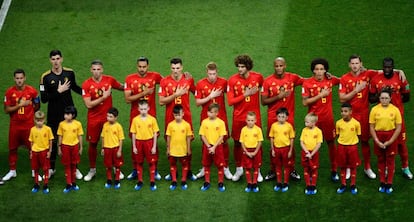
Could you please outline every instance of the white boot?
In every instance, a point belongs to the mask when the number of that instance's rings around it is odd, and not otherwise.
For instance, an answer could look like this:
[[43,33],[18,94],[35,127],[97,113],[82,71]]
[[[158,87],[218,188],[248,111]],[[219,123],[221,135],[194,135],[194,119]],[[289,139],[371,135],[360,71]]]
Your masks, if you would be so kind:
[[204,177],[205,175],[204,167],[200,169],[199,174],[198,172],[196,176],[198,179]]
[[233,181],[238,181],[243,174],[243,167],[238,167],[237,166],[236,171],[232,178]]
[[91,181],[94,176],[95,178],[96,172],[96,168],[90,168],[89,172],[87,174],[84,178],[84,181],[89,182],[87,181]]
[[224,170],[224,174],[226,178],[226,179],[231,180],[233,176],[228,167],[225,167]]
[[258,170],[258,176],[257,181],[259,182],[263,182],[263,177],[260,171],[260,167]]

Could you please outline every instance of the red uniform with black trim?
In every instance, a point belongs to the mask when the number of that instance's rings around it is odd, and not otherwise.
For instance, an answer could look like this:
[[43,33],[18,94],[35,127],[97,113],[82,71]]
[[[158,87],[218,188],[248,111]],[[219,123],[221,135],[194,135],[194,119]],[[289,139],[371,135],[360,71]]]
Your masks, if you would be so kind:
[[29,85],[25,85],[23,89],[19,90],[15,85],[7,89],[5,94],[4,101],[4,106],[15,106],[22,100],[28,100],[32,102],[27,106],[21,107],[17,111],[9,113],[10,118],[9,131],[9,160],[10,170],[16,170],[17,154],[17,148],[22,145],[29,149],[31,145],[28,139],[30,134],[30,130],[34,125],[34,104],[39,102],[38,93],[35,88]]
[[177,81],[171,76],[168,76],[161,80],[159,92],[159,95],[166,97],[171,95],[175,93],[176,89],[179,87],[186,87],[189,92],[181,96],[175,98],[173,101],[166,105],[165,118],[165,131],[167,128],[168,123],[174,120],[173,109],[175,105],[180,104],[183,106],[184,116],[184,120],[188,122],[193,130],[192,122],[190,106],[190,102],[189,93],[194,93],[195,91],[194,78],[187,79],[183,74],[181,79]]
[[[401,116],[404,116],[404,104],[401,97],[402,94],[409,94],[410,90],[408,81],[402,81],[399,76],[399,73],[394,71],[392,78],[388,79],[382,74],[377,75],[372,80],[370,86],[370,93],[378,93],[384,88],[389,88],[392,90],[391,99],[391,103],[397,107],[400,110]],[[405,119],[403,117],[401,132],[397,140],[398,146],[398,152],[401,158],[402,168],[406,168],[409,164],[408,155],[408,149],[406,143],[407,138],[406,135]]]

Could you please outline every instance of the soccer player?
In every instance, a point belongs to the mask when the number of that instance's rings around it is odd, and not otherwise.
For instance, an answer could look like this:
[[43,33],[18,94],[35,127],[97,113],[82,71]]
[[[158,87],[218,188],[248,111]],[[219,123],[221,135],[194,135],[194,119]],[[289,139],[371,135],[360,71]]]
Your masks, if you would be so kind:
[[[288,108],[289,117],[291,117],[286,119],[292,126],[294,129],[295,103],[295,87],[303,84],[303,78],[297,74],[288,72],[286,72],[286,60],[282,57],[276,57],[273,63],[274,69],[274,73],[264,79],[262,92],[261,95],[261,101],[262,105],[266,105],[268,107],[267,112],[267,136],[273,123],[277,122],[277,110],[283,107]],[[300,180],[300,176],[295,169],[295,152],[293,147],[292,155],[289,162],[292,164],[289,166],[290,177],[295,180]],[[265,180],[271,180],[276,176],[274,171],[272,170],[276,167],[271,164],[271,169],[268,174],[265,178]]]
[[112,185],[112,169],[115,168],[115,175],[114,188],[119,190],[120,186],[120,175],[121,171],[120,168],[123,164],[123,157],[122,153],[123,141],[125,139],[123,130],[121,124],[117,123],[117,118],[119,113],[117,109],[112,106],[107,112],[107,122],[103,126],[101,134],[102,140],[102,146],[101,153],[104,157],[104,164],[106,168],[106,173],[107,181],[105,184],[105,188],[110,188]]
[[80,156],[82,152],[83,146],[82,139],[83,131],[81,122],[80,122],[75,119],[77,115],[77,109],[73,106],[67,106],[64,111],[64,120],[59,124],[57,132],[58,138],[58,153],[64,166],[66,182],[66,186],[62,192],[67,193],[72,190],[77,191],[80,189],[76,182],[76,166],[80,161]]
[[17,176],[16,167],[18,156],[18,147],[23,146],[30,150],[31,145],[29,140],[30,130],[34,123],[34,112],[40,108],[40,103],[38,93],[35,88],[25,83],[26,79],[25,71],[21,69],[17,69],[14,73],[14,79],[15,85],[7,89],[4,98],[4,110],[7,115],[8,113],[10,117],[9,134],[9,158],[8,156],[10,170],[2,179],[3,181],[7,181]]
[[134,162],[135,164],[134,166],[137,172],[138,181],[134,189],[139,191],[143,185],[143,171],[144,157],[147,161],[149,166],[150,184],[150,190],[154,191],[158,188],[155,184],[156,168],[156,164],[158,160],[157,140],[159,133],[159,127],[157,121],[155,117],[150,115],[149,112],[150,108],[147,100],[140,100],[138,107],[140,114],[136,116],[133,120],[130,128],[130,132],[132,135],[132,141]]
[[[383,60],[383,75],[378,75],[374,78],[372,80],[370,84],[370,102],[373,103],[378,102],[379,94],[382,90],[386,88],[392,90],[391,99],[391,103],[395,106],[400,110],[402,116],[404,116],[404,103],[407,103],[410,99],[410,93],[409,84],[407,80],[401,80],[398,75],[398,71],[394,70],[394,60],[388,57]],[[398,152],[400,156],[402,164],[402,172],[404,176],[409,179],[413,179],[413,175],[409,168],[409,163],[408,150],[406,142],[407,138],[406,133],[405,121],[403,120],[401,129],[401,133],[398,139]]]
[[202,120],[199,132],[199,134],[203,143],[202,150],[202,163],[205,174],[205,181],[200,190],[204,191],[208,190],[210,186],[210,168],[213,161],[218,169],[218,188],[220,192],[225,192],[225,187],[223,183],[224,179],[224,166],[223,143],[223,139],[227,134],[225,122],[218,117],[219,110],[220,106],[216,103],[211,103],[208,108],[208,117]]
[[302,91],[303,105],[308,107],[308,113],[313,113],[320,117],[318,122],[315,124],[322,130],[324,139],[328,145],[329,158],[331,163],[331,181],[339,181],[339,177],[337,173],[336,153],[335,134],[335,128],[333,111],[332,106],[332,90],[333,86],[338,85],[340,80],[336,77],[326,78],[326,74],[329,70],[329,65],[327,60],[322,58],[316,58],[311,63],[311,70],[314,76],[303,81]]
[[[263,136],[262,131],[260,127],[256,125],[257,120],[255,112],[249,111],[246,117],[246,125],[241,129],[240,136],[240,141],[242,148],[243,152],[242,161],[246,176],[247,185],[244,192],[259,192],[259,188],[257,184],[258,180],[258,175],[262,162],[262,151],[261,147],[263,140]],[[253,176],[251,175],[253,170]]]
[[44,174],[43,193],[48,195],[49,191],[48,183],[49,177],[49,160],[51,153],[52,142],[54,138],[51,128],[45,125],[44,126],[45,118],[45,114],[40,110],[35,113],[35,126],[32,127],[30,131],[29,140],[31,144],[30,156],[32,169],[34,170],[34,185],[31,191],[34,193],[38,192],[40,188],[39,183],[39,169],[43,169],[42,170]]
[[352,106],[348,103],[343,103],[341,106],[341,114],[342,118],[336,122],[336,132],[338,144],[337,157],[338,164],[340,168],[340,172],[341,186],[337,190],[337,194],[342,194],[346,189],[346,172],[349,166],[350,171],[350,175],[351,183],[350,181],[351,194],[357,194],[358,191],[356,186],[356,182],[357,166],[359,166],[360,162],[358,151],[359,136],[361,135],[361,125],[357,120],[353,118],[353,112]]
[[[238,181],[243,174],[242,159],[242,154],[243,152],[240,141],[240,134],[241,130],[246,124],[245,119],[249,111],[253,111],[256,115],[257,120],[256,123],[261,128],[260,101],[260,89],[263,83],[263,77],[260,73],[252,71],[253,65],[253,61],[249,55],[240,55],[235,58],[234,63],[238,70],[238,72],[230,77],[228,81],[227,96],[228,104],[233,107],[233,114],[231,135],[234,141],[234,146],[233,151],[236,164],[236,171],[233,176],[232,181]],[[259,169],[258,178],[259,183],[263,180]]]
[[84,178],[84,181],[90,181],[96,174],[97,147],[101,134],[103,126],[107,121],[107,112],[112,106],[112,100],[111,89],[115,89],[123,92],[124,86],[113,77],[112,76],[103,74],[104,71],[103,64],[100,60],[95,60],[91,62],[90,70],[93,75],[82,83],[82,96],[85,104],[88,109],[87,120],[87,134],[86,138],[89,143],[88,154],[90,170]]
[[[124,94],[126,102],[131,105],[130,114],[130,126],[134,118],[140,114],[138,107],[139,102],[142,100],[148,101],[149,107],[149,114],[156,118],[156,106],[155,89],[156,85],[160,83],[161,79],[163,78],[161,74],[153,71],[149,71],[149,61],[147,57],[142,56],[137,59],[137,72],[128,75],[125,80],[125,85]],[[129,180],[137,178],[137,172],[135,166],[135,159],[133,156],[132,159],[134,169],[127,177]],[[155,178],[160,181],[161,177],[157,170],[156,171]],[[154,166],[157,168],[157,161]],[[158,156],[158,150],[157,153]]]
[[[287,122],[289,114],[287,108],[281,107],[276,111],[277,117],[277,121],[272,124],[268,135],[270,139],[271,157],[272,166],[276,166],[273,170],[277,173],[276,174],[277,185],[273,187],[276,192],[280,190],[284,192],[288,191],[289,175],[291,172],[290,168],[292,159],[291,159],[294,151],[293,148],[295,133],[294,129],[291,124]],[[284,180],[282,185],[282,171]]]
[[[190,92],[194,94],[195,90],[194,79],[192,78],[186,78],[183,72],[183,64],[181,58],[174,58],[170,60],[171,74],[163,79],[161,81],[159,91],[159,102],[161,106],[165,105],[165,131],[169,123],[174,120],[174,116],[171,115],[175,105],[182,105],[184,113],[184,120],[189,123],[193,130],[192,121],[192,117],[190,107]],[[191,154],[189,157],[189,163],[188,178],[196,181],[197,177],[191,173]],[[170,181],[171,175],[166,175],[165,179]]]
[[[62,66],[63,58],[61,51],[57,50],[52,50],[49,54],[49,60],[52,66],[51,69],[42,74],[40,82],[40,87],[41,103],[48,103],[47,114],[47,125],[51,127],[55,139],[53,142],[52,151],[50,159],[50,167],[49,177],[53,176],[56,171],[55,166],[57,150],[57,129],[60,122],[64,120],[64,111],[67,106],[74,106],[71,91],[81,95],[82,91],[81,87],[77,85],[74,70]],[[82,179],[83,175],[77,168],[76,173],[77,179]]]
[[186,182],[189,166],[189,157],[191,154],[191,149],[190,142],[193,137],[193,133],[190,125],[184,118],[184,107],[180,104],[178,104],[173,107],[172,113],[173,113],[174,120],[168,123],[165,134],[167,138],[167,152],[168,158],[170,165],[170,174],[172,178],[172,182],[169,188],[172,191],[176,189],[177,183],[177,160],[181,162],[182,167],[181,188],[183,190],[187,190],[188,186]]
[[[217,103],[220,107],[218,111],[218,118],[224,121],[226,128],[225,128],[228,133],[228,121],[226,112],[226,108],[224,94],[227,88],[227,80],[223,78],[218,76],[217,64],[213,62],[209,62],[206,66],[207,77],[200,80],[196,85],[196,93],[195,91],[196,105],[198,106],[202,105],[202,110],[200,116],[200,122],[207,118],[209,106],[214,103]],[[223,143],[222,144],[223,148],[224,162],[224,174],[226,178],[230,180],[233,176],[229,169],[229,146],[227,140],[228,137],[226,133],[223,139]],[[204,169],[203,167],[197,175],[197,178],[200,178],[204,176]]]
[[[391,194],[394,191],[392,186],[395,168],[395,155],[398,151],[398,144],[397,140],[401,132],[402,124],[402,116],[399,109],[389,102],[392,100],[392,92],[388,87],[380,91],[379,97],[380,103],[373,107],[369,116],[370,132],[374,141],[374,150],[378,160],[378,170],[380,178],[380,183],[379,192]],[[385,65],[391,65],[386,63]]]
[[313,195],[317,193],[316,184],[317,184],[319,163],[319,150],[323,141],[323,134],[321,130],[316,126],[318,120],[318,116],[313,113],[308,113],[305,117],[305,127],[302,131],[300,139],[301,149],[302,147],[301,155],[301,159],[302,165],[304,169],[304,179],[306,184],[305,193],[307,195]]

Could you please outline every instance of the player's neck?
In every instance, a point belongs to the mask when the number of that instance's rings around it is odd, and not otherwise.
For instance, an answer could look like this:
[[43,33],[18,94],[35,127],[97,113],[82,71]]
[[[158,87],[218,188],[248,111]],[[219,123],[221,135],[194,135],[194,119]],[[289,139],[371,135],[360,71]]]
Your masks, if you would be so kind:
[[59,67],[52,67],[52,72],[57,75],[60,75],[62,73],[63,69],[63,67],[61,66]]
[[17,86],[16,84],[16,89],[20,91],[23,91],[25,88],[25,84],[21,85],[23,86]]
[[349,122],[351,119],[351,117],[346,117],[342,119],[346,122]]
[[209,120],[212,121],[216,120],[218,118],[216,117],[209,117]]
[[146,114],[140,114],[140,118],[142,119],[146,119],[148,115]]
[[68,123],[72,123],[73,121],[73,119],[66,119],[65,122]]

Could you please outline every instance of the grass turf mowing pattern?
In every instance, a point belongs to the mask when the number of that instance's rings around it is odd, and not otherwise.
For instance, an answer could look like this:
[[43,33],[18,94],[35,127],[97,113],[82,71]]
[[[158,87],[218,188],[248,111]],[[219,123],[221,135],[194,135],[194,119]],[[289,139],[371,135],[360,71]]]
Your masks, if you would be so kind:
[[[344,3],[329,1],[289,1],[288,5],[279,1],[194,1],[190,3],[171,1],[78,1],[56,1],[52,4],[44,1],[13,1],[9,14],[0,36],[2,84],[0,88],[2,92],[13,83],[12,76],[14,69],[21,67],[27,71],[27,83],[37,87],[41,73],[49,69],[48,54],[53,47],[61,49],[65,58],[64,65],[73,68],[76,72],[79,85],[90,76],[89,65],[93,59],[100,58],[104,63],[105,73],[113,75],[122,82],[126,75],[136,71],[135,60],[139,55],[149,56],[151,68],[165,75],[169,74],[169,59],[177,55],[183,58],[185,71],[190,71],[196,80],[204,77],[204,65],[211,60],[218,62],[220,74],[227,77],[236,72],[233,62],[234,57],[241,53],[251,54],[255,65],[254,70],[260,72],[266,76],[273,72],[272,63],[274,57],[282,55],[287,59],[288,71],[296,72],[306,77],[310,76],[309,63],[314,57],[323,56],[329,60],[332,73],[338,76],[348,71],[347,62],[350,53],[360,53],[366,67],[380,69],[383,56],[393,56],[397,67],[404,69],[410,81],[414,69],[410,60],[413,56],[413,15],[414,3],[407,1],[397,1],[379,4],[375,1],[356,1]],[[104,189],[105,176],[102,158],[98,156],[97,177],[90,182],[79,181],[80,191],[64,195],[62,191],[65,185],[62,166],[58,162],[57,175],[50,182],[51,193],[47,195],[30,193],[33,181],[30,177],[30,166],[27,153],[24,149],[19,149],[18,177],[0,187],[0,209],[4,217],[19,221],[42,218],[47,214],[51,219],[101,221],[105,219],[138,220],[148,220],[156,218],[161,221],[218,220],[222,221],[237,220],[247,221],[280,219],[284,221],[354,221],[361,218],[367,221],[408,220],[408,206],[414,200],[412,182],[401,178],[399,157],[396,158],[395,192],[391,195],[380,194],[377,190],[379,183],[363,177],[362,167],[358,168],[358,196],[353,196],[349,192],[338,196],[335,191],[339,185],[329,181],[329,164],[326,145],[322,145],[321,154],[321,164],[317,195],[310,197],[304,194],[304,182],[291,182],[287,193],[273,193],[274,181],[260,184],[260,193],[244,193],[245,180],[238,182],[225,181],[226,192],[220,193],[217,189],[216,169],[212,171],[212,187],[206,192],[199,191],[204,181],[189,182],[188,191],[168,191],[169,181],[157,182],[158,190],[154,192],[149,191],[148,170],[144,171],[144,186],[140,192],[134,191],[135,181],[122,181],[120,191]],[[1,135],[0,166],[2,176],[7,172],[7,153],[8,115],[1,115],[0,120],[6,123],[0,130]],[[130,106],[124,103],[123,93],[113,92],[114,104],[120,111],[119,120],[127,133]],[[297,89],[297,106],[296,125],[298,134],[303,127],[303,120],[306,110],[301,104],[300,89]],[[200,139],[193,141],[193,169],[196,173],[201,164]],[[165,155],[165,141],[160,137],[160,157],[159,170],[163,176],[168,172],[168,165]],[[124,174],[128,174],[131,167],[130,158],[130,139],[124,141],[124,155],[126,162],[123,168]],[[73,94],[80,118],[86,128],[86,110],[80,96]],[[268,148],[270,143],[265,140],[262,173],[266,173],[269,166]],[[198,130],[200,108],[196,108],[192,99],[193,118],[196,134]],[[409,108],[411,101],[406,110],[407,131],[409,136],[414,129],[410,121],[413,111]],[[86,142],[80,168],[86,175],[88,166]],[[299,161],[300,146],[296,138],[297,168],[303,177],[303,171]],[[164,108],[157,106],[159,125],[163,129]],[[335,90],[335,118],[339,119],[337,94]],[[413,147],[413,142],[408,136],[408,147]],[[374,170],[376,166],[376,158],[372,156]],[[46,111],[46,105],[42,104],[42,110]],[[414,154],[410,153],[411,163]]]

